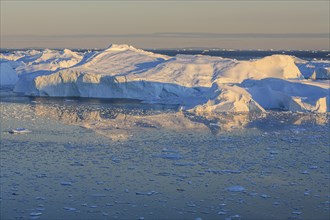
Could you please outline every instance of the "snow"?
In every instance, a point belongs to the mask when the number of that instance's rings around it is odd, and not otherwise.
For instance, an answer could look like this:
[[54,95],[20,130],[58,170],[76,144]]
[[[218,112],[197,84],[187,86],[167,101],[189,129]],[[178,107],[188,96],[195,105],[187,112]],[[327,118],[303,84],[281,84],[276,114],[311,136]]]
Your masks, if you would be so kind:
[[215,98],[211,98],[206,104],[195,107],[194,111],[200,114],[218,112],[263,112],[265,111],[258,103],[254,101],[249,93],[244,89],[238,86],[234,85],[219,84],[218,86],[219,95]]
[[319,84],[315,81],[312,85],[297,81],[288,81],[281,79],[268,78],[261,80],[245,80],[242,85],[246,88],[256,102],[260,104],[264,109],[275,109],[295,111],[304,112],[304,111],[321,112],[325,112],[329,111],[329,84],[327,88],[323,88],[324,84]]
[[38,71],[42,70],[51,71],[55,71],[59,69],[72,67],[73,66],[81,61],[82,57],[82,56],[77,53],[71,51],[67,49],[63,51],[51,50],[46,49],[46,50],[42,52],[41,56],[37,57],[37,59],[31,61],[21,68],[19,68],[20,72],[25,73],[29,73]]
[[179,55],[171,57],[141,50],[128,45],[120,45],[112,44],[105,50],[98,52],[77,53],[66,49],[62,51],[54,50],[16,52],[0,56],[14,68],[20,77],[14,88],[15,92],[23,92],[27,95],[42,96],[72,97],[109,98],[120,98],[137,99],[149,103],[177,104],[182,106],[182,109],[199,114],[209,114],[223,112],[263,112],[267,110],[274,109],[302,112],[329,112],[329,76],[330,62],[313,60],[307,61],[288,55],[274,55],[255,60],[245,61],[200,55]]
[[223,83],[240,83],[246,79],[260,79],[269,78],[292,79],[302,79],[303,77],[298,68],[295,64],[295,58],[291,56],[283,55],[274,55],[266,57],[261,59],[253,61],[242,61],[232,68],[227,71],[223,73],[221,78],[218,80]]

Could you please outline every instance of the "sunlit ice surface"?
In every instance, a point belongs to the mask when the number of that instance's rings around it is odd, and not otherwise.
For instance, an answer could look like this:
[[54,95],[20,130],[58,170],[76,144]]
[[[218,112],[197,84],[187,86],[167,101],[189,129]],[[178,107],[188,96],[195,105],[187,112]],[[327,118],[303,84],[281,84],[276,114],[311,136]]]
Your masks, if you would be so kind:
[[[32,98],[14,95],[8,90],[1,90],[1,219],[193,219],[199,218],[206,219],[329,219],[329,167],[330,163],[329,136],[329,114],[274,112],[258,114],[224,114],[201,117],[179,110],[177,106],[141,104],[137,102],[124,100],[103,100]],[[31,133],[13,134],[8,132],[17,128],[29,129]]]

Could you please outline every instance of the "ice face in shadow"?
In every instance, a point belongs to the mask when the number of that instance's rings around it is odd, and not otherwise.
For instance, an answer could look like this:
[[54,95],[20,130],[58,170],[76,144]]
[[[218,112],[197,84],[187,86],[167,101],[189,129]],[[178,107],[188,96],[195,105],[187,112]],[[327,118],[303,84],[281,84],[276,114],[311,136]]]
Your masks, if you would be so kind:
[[17,83],[18,79],[18,77],[16,72],[11,66],[6,63],[0,63],[0,86],[13,86]]

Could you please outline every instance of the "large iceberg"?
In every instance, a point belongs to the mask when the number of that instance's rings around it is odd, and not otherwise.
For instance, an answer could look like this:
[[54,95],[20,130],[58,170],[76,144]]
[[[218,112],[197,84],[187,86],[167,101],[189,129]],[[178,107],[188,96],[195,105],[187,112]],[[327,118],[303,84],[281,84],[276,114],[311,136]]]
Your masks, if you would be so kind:
[[[172,57],[145,51],[126,45],[112,45],[103,51],[95,52],[78,53],[69,50],[59,51],[44,50],[39,53],[26,52],[25,56],[17,52],[17,56],[13,55],[2,55],[16,70],[20,77],[15,86],[14,92],[23,92],[27,95],[38,96],[109,98],[120,98],[135,99],[151,103],[178,104],[184,109],[199,114],[223,112],[263,112],[270,109],[309,112],[329,112],[329,81],[326,73],[321,72],[312,77],[313,73],[307,73],[307,78],[304,70],[310,71],[311,61],[304,61],[292,56],[284,55],[274,55],[255,60],[245,61],[200,55],[179,55]],[[322,68],[329,68],[330,62],[322,62]],[[322,76],[324,80],[312,80],[318,76]]]

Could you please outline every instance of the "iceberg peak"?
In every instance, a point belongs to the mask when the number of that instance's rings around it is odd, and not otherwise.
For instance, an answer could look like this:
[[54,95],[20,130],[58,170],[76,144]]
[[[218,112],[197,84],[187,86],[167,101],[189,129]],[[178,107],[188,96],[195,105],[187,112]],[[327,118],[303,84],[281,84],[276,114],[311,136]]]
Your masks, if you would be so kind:
[[137,49],[130,45],[124,44],[110,44],[108,48],[107,47],[106,51],[117,51],[132,50],[137,50]]

